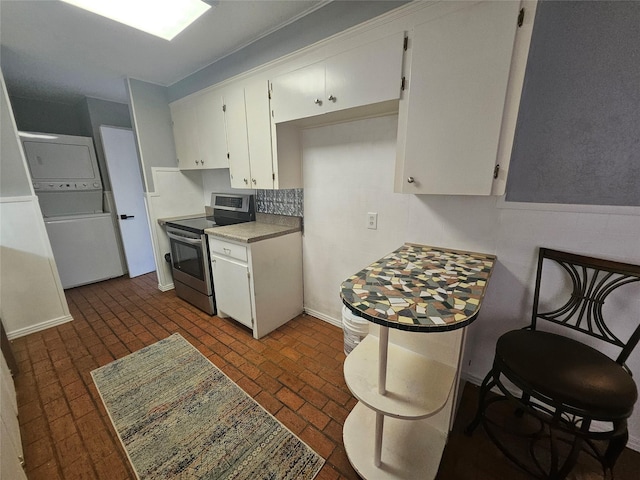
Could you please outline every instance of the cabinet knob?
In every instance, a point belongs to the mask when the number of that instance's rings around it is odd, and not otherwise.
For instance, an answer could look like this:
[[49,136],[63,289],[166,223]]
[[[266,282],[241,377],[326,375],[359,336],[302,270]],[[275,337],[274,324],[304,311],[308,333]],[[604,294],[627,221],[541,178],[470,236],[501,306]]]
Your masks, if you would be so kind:
[[415,182],[415,181],[414,177],[411,176],[407,178],[407,182],[410,183],[410,184]]
[[321,106],[323,101],[318,98],[317,97],[314,101],[314,105],[315,103],[316,105]]
[[199,161],[200,160],[195,160],[195,164],[198,165]]
[[328,100],[334,102],[334,104],[337,99],[334,95],[330,95],[328,98]]
[[255,177],[253,180],[252,178],[252,182],[255,186],[256,182]]
[[248,180],[245,178],[243,179],[245,184],[248,184]]

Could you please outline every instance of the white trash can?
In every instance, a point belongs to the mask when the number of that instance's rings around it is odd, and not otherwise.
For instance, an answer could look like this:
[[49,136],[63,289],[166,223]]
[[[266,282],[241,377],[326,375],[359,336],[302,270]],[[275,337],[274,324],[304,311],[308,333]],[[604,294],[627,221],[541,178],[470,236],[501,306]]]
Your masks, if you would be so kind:
[[346,306],[343,306],[342,311],[342,321],[344,336],[344,352],[346,356],[365,338],[369,330],[369,322],[366,320],[353,314]]

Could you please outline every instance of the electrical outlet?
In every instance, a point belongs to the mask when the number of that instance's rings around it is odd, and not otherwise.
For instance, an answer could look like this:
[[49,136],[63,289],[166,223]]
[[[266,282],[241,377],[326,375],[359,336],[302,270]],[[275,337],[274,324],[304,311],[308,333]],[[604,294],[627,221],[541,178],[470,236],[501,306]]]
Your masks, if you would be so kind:
[[367,228],[370,229],[377,229],[377,215],[379,215],[375,212],[368,212],[367,215]]

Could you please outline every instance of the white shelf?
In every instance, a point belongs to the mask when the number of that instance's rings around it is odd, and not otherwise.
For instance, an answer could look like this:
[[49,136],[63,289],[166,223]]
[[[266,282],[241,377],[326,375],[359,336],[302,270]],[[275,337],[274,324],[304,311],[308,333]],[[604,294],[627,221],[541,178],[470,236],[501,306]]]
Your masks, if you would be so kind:
[[456,374],[455,368],[433,360],[396,345],[389,343],[387,360],[389,367],[386,379],[386,394],[380,396],[378,389],[379,343],[377,337],[369,335],[347,356],[344,365],[344,374],[347,385],[357,399],[371,409],[387,416],[402,419],[421,419],[434,415],[444,407],[452,389]]
[[346,419],[343,429],[343,439],[348,459],[359,475],[366,479],[384,480],[389,479],[435,479],[446,442],[447,436],[445,432],[441,432],[429,425],[426,420],[405,420],[388,417],[384,417],[384,433],[380,467],[374,465],[374,452],[376,413],[359,402]]

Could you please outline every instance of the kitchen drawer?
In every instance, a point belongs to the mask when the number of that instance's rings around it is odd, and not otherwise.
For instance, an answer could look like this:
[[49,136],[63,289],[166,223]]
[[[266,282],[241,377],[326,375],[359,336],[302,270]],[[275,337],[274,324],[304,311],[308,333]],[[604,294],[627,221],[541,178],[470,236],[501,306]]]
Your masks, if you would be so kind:
[[227,242],[210,237],[209,240],[210,249],[211,253],[215,253],[233,258],[242,261],[247,262],[248,259],[247,248],[246,246]]

